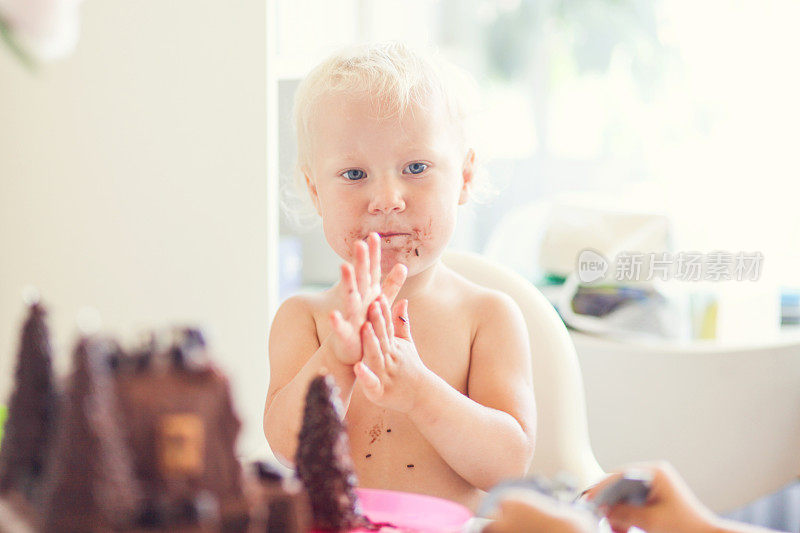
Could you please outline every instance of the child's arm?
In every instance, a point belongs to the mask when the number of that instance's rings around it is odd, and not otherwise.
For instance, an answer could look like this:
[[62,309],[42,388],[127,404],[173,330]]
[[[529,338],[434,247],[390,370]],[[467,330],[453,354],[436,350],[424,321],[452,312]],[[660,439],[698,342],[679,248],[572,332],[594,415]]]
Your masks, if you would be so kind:
[[364,358],[353,368],[369,399],[379,405],[406,413],[441,456],[457,473],[474,486],[486,490],[504,479],[524,476],[533,453],[536,417],[532,383],[530,353],[527,334],[520,311],[509,298],[492,295],[481,304],[481,313],[485,318],[479,327],[472,348],[467,397],[424,366],[413,343],[407,311],[407,300],[399,301],[390,315],[386,300],[371,307],[362,338]]
[[376,235],[371,235],[367,245],[359,241],[354,251],[356,266],[345,263],[342,267],[342,278],[335,291],[340,302],[330,314],[332,332],[320,344],[315,323],[307,300],[301,297],[292,297],[283,303],[272,324],[269,343],[270,381],[264,413],[264,432],[273,451],[284,461],[293,462],[308,383],[323,370],[333,376],[338,386],[345,414],[349,405],[355,378],[352,365],[361,359],[360,329],[365,319],[367,304],[382,292],[390,299],[394,299],[405,280],[407,269],[402,265],[396,265],[380,286],[380,244]]
[[333,377],[339,386],[344,407],[348,405],[353,384],[352,367],[341,362],[333,354],[330,336],[320,344],[317,338],[314,320],[303,299],[299,297],[292,297],[282,304],[273,322],[269,343],[270,381],[263,422],[265,435],[272,450],[281,461],[288,466],[294,461],[305,396],[309,382],[325,368]]

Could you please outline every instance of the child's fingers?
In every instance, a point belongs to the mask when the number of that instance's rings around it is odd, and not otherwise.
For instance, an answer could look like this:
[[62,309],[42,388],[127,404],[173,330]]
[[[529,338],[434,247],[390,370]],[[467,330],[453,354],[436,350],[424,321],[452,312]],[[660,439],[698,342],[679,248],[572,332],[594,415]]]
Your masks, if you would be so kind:
[[393,312],[392,312],[395,329],[395,336],[407,340],[411,341],[411,335],[410,324],[408,314],[408,299],[402,299],[393,305]]
[[353,316],[359,311],[360,303],[360,298],[356,282],[354,268],[350,263],[346,262],[341,265],[341,297],[344,304],[345,313],[348,317]]
[[383,375],[385,369],[384,360],[380,345],[373,328],[371,322],[366,322],[361,330],[361,335],[363,351],[364,356],[363,361],[378,375]]
[[352,326],[346,321],[338,310],[335,310],[330,313],[331,322],[334,332],[341,340],[347,340],[352,332]]
[[386,331],[389,341],[393,339],[395,335],[393,322],[387,299],[384,294],[379,297],[380,307],[381,311],[384,323],[385,323]]
[[334,310],[330,312],[329,317],[332,328],[334,332],[338,334],[342,329],[342,324],[343,320],[341,315],[338,310]]
[[380,349],[383,354],[387,354],[390,350],[390,346],[386,322],[383,316],[380,303],[380,299],[376,299],[370,306],[369,313],[369,320],[379,342]]
[[382,384],[377,376],[365,363],[360,361],[354,365],[354,372],[358,380],[364,388],[367,395],[370,400],[374,400],[382,394]]
[[344,349],[348,351],[361,349],[354,343],[353,329],[350,323],[345,320],[344,319],[339,311],[335,310],[330,313],[329,316],[335,338],[338,339],[339,345]]
[[381,277],[381,253],[380,238],[376,232],[371,232],[368,237],[370,268],[371,283],[379,284]]
[[355,251],[356,261],[355,267],[356,281],[359,293],[364,294],[369,287],[370,281],[368,261],[368,248],[366,243],[362,241],[359,241],[355,243],[356,249]]
[[382,284],[382,293],[385,294],[389,303],[393,303],[399,291],[406,279],[408,271],[406,266],[398,262],[391,270]]

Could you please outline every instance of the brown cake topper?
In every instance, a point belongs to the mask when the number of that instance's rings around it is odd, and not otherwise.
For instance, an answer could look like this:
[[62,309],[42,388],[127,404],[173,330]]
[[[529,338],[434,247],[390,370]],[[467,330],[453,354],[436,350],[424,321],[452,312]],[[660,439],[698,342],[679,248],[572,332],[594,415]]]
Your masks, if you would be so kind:
[[[235,444],[241,424],[234,410],[228,380],[210,361],[201,331],[190,328],[173,329],[171,344],[160,346],[153,334],[146,345],[136,349],[119,367],[116,377],[118,397],[136,473],[141,482],[146,505],[140,523],[149,527],[173,527],[182,524],[219,520],[223,529],[246,519],[247,509],[240,509],[244,498],[242,491],[241,466],[235,454]],[[183,513],[183,508],[197,507],[195,511]],[[206,513],[207,517],[194,516]]]
[[42,491],[43,531],[94,531],[129,525],[137,512],[140,496],[138,483],[134,475],[130,456],[118,424],[119,416],[109,358],[120,349],[115,343],[97,338],[82,338],[74,353],[73,372],[69,380],[60,416],[52,454],[49,458]]
[[15,490],[30,500],[40,484],[45,465],[46,455],[52,437],[57,400],[51,370],[51,348],[48,329],[45,321],[46,311],[38,301],[30,306],[28,316],[23,326],[15,377],[15,388],[9,402],[9,417],[6,423],[0,456],[0,494]]
[[203,420],[199,415],[192,413],[175,413],[173,414],[165,414],[161,417],[157,433],[159,437],[158,447],[159,467],[162,475],[166,478],[177,477],[196,478],[203,474],[204,466],[205,430]]
[[365,520],[358,512],[355,488],[357,481],[349,451],[349,440],[340,416],[341,406],[337,387],[331,376],[319,375],[309,383],[296,457],[297,473],[307,490],[311,504],[314,527],[321,530],[340,531],[365,525]]

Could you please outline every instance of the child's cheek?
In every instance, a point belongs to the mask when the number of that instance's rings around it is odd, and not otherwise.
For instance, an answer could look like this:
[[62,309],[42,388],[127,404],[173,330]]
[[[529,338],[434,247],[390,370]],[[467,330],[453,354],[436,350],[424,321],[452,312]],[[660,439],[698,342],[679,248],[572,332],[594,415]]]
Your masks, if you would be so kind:
[[414,246],[407,250],[407,255],[410,260],[420,259],[424,260],[433,257],[438,258],[441,254],[452,236],[455,226],[455,217],[451,210],[442,210],[430,215],[425,223],[419,226],[414,228]]
[[353,247],[355,242],[360,239],[356,236],[356,232],[348,229],[341,228],[337,230],[326,231],[326,240],[336,254],[344,260],[353,264],[355,263],[355,257],[353,253]]
[[355,230],[352,229],[341,220],[330,217],[323,216],[323,233],[328,244],[335,253],[344,260],[351,263],[355,262],[352,252],[354,243],[360,239]]
[[341,249],[340,255],[344,253],[343,257],[346,257],[348,261],[353,262],[355,259],[352,253],[355,243],[360,240],[363,240],[363,232],[357,229],[349,229],[342,232],[343,233]]

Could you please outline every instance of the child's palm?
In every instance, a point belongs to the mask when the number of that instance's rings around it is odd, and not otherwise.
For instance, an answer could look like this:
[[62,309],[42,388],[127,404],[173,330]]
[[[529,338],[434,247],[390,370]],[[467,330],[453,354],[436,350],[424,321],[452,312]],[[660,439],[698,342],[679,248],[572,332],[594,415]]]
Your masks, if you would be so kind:
[[396,264],[381,286],[380,245],[377,234],[372,233],[367,240],[367,244],[358,241],[355,246],[355,267],[348,262],[341,266],[341,278],[338,288],[341,311],[335,310],[331,313],[334,335],[334,353],[339,361],[347,365],[353,365],[362,359],[361,328],[367,318],[367,312],[371,303],[383,293],[389,301],[393,301],[405,280],[407,272],[405,265]]
[[385,299],[379,298],[370,309],[368,321],[360,332],[364,355],[363,360],[354,367],[355,373],[361,384],[363,392],[368,399],[377,405],[402,412],[408,412],[412,408],[424,376],[428,372],[420,358],[412,338],[407,310],[408,300],[402,300],[390,311],[388,303]]

